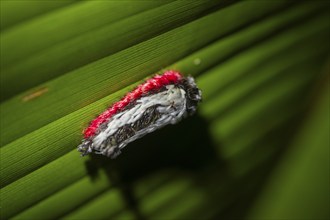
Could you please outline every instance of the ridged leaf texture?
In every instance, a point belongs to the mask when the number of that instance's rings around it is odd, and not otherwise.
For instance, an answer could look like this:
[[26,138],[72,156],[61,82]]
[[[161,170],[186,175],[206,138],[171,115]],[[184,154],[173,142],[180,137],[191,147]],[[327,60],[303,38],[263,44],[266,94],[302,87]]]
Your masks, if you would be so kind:
[[[207,1],[203,0],[185,1],[22,1],[1,1],[1,75],[0,99],[1,193],[1,219],[225,219],[329,219],[329,52],[330,4],[326,1],[231,1],[225,0]],[[76,149],[82,138],[82,131],[92,119],[147,78],[168,69],[173,69],[194,77],[204,96],[197,114],[175,125],[168,126],[128,145],[116,160],[96,155],[81,158]]]

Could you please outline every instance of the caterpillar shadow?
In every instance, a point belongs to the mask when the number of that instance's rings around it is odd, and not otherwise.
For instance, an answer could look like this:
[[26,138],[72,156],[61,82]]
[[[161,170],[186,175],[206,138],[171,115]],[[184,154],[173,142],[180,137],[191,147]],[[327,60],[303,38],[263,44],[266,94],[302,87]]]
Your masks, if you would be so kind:
[[109,158],[99,155],[92,155],[85,165],[91,178],[97,178],[98,169],[103,169],[111,176],[115,175],[123,181],[131,182],[157,171],[166,168],[184,169],[192,171],[197,171],[206,165],[216,160],[216,156],[215,148],[208,133],[208,126],[205,120],[197,115],[195,115],[175,125],[170,125],[165,127],[131,143],[122,150],[122,154],[113,160]]
[[91,155],[89,160],[86,163],[86,168],[91,178],[93,179],[97,178],[99,169],[103,169],[106,173],[112,185],[114,184],[120,189],[128,207],[135,215],[136,219],[145,219],[138,209],[138,205],[132,189],[132,184],[144,177],[165,169],[173,169],[193,173],[197,173],[210,164],[215,162],[219,163],[219,158],[216,158],[215,144],[214,146],[208,132],[208,125],[206,121],[198,115],[195,115],[186,119],[175,125],[170,125],[165,127],[131,143],[123,149],[121,154],[115,160],[99,155]]

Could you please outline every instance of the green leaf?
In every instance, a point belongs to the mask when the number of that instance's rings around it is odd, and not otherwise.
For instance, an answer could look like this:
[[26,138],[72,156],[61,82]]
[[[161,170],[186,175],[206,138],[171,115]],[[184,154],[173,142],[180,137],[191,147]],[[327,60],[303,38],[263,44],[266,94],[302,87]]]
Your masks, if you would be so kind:
[[[11,3],[1,0],[1,86],[0,121],[1,219],[234,219],[262,219],[274,216],[289,219],[307,216],[311,218],[327,218],[328,197],[326,184],[329,160],[326,149],[329,128],[326,113],[328,104],[325,90],[315,91],[325,77],[323,69],[329,53],[329,3],[322,1],[305,2],[275,1],[90,1],[59,1],[34,1],[30,3],[15,0]],[[81,158],[76,149],[82,138],[81,132],[95,116],[153,74],[174,68],[186,75],[193,75],[203,93],[203,101],[200,105],[198,114],[172,126],[168,126],[129,145],[118,159],[112,160],[97,155]],[[309,112],[309,118],[302,117],[314,104],[317,110]],[[315,104],[313,99],[322,100]]]
[[329,116],[329,67],[328,65],[325,81],[319,85],[321,88],[314,100],[315,105],[310,113],[306,116],[306,120],[301,129],[295,138],[289,151],[284,155],[276,168],[273,172],[266,186],[256,204],[251,211],[250,215],[250,219],[262,219],[266,217],[272,219],[290,218],[305,219],[327,219],[329,216],[328,212],[330,204],[329,195],[329,175],[330,170],[329,166],[329,133],[330,129],[329,124],[330,119]]

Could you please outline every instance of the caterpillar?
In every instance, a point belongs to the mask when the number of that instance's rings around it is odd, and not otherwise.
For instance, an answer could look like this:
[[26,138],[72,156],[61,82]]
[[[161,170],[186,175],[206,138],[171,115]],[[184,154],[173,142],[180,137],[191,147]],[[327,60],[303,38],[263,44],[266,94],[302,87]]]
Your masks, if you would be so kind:
[[78,151],[84,156],[90,153],[102,154],[113,159],[117,157],[125,146],[129,143],[169,124],[176,124],[184,118],[195,113],[198,103],[202,100],[202,95],[195,82],[192,76],[185,77],[177,71],[169,70],[160,75],[156,75],[138,86],[132,91],[128,93],[119,101],[115,103],[91,122],[89,126],[84,131],[84,138],[78,147]]

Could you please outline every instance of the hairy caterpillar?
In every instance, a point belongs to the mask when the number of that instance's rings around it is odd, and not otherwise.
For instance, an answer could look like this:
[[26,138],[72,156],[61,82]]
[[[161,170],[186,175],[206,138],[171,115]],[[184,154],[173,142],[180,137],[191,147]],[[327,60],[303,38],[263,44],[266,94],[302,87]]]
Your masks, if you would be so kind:
[[82,142],[78,147],[78,151],[84,156],[92,152],[114,158],[118,156],[123,148],[129,143],[169,124],[175,124],[185,117],[195,113],[197,105],[201,100],[201,93],[192,77],[185,77],[176,71],[170,70],[161,75],[157,75],[149,79],[145,82],[141,84],[131,92],[127,94],[119,101],[115,103],[91,122],[89,126],[84,132],[84,138]]

